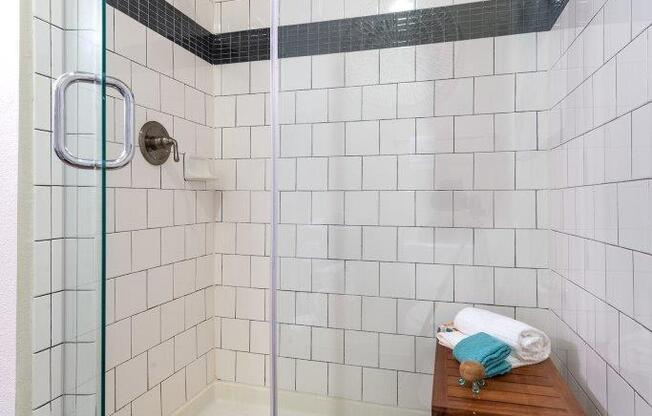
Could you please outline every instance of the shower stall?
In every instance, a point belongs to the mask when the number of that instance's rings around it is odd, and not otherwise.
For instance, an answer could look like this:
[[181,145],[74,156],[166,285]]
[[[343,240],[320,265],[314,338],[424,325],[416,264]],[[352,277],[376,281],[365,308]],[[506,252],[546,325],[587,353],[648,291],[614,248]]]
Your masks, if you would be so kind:
[[29,268],[31,286],[28,353],[21,365],[31,369],[31,388],[22,405],[34,416],[430,415],[437,327],[469,304],[520,320],[545,331],[553,342],[552,360],[588,415],[646,416],[652,414],[652,4],[648,0],[33,0],[22,5],[31,11],[32,136],[21,143],[31,156],[32,172]]

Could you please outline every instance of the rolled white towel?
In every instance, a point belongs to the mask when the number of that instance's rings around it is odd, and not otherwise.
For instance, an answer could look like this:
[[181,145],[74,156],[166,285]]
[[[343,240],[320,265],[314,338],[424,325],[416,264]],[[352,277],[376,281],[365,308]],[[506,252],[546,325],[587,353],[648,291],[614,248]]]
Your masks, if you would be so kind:
[[504,342],[512,348],[512,356],[518,360],[528,364],[540,363],[549,357],[551,350],[551,343],[549,338],[544,332],[519,321],[482,309],[468,307],[458,312],[454,320],[454,327],[465,335],[473,335],[480,332],[484,332]]

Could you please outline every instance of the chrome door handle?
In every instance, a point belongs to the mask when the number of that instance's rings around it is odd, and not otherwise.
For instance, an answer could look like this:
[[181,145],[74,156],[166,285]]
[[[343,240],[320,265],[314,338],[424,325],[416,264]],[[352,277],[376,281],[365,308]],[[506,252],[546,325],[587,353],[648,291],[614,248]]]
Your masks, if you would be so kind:
[[115,78],[106,76],[104,81],[105,85],[117,89],[124,98],[124,145],[121,154],[115,159],[103,161],[104,160],[85,159],[71,154],[66,145],[65,139],[66,135],[65,124],[65,93],[68,87],[76,83],[84,83],[101,85],[102,77],[97,74],[82,72],[72,72],[61,75],[56,81],[53,90],[52,118],[53,126],[53,148],[59,158],[68,165],[83,169],[98,169],[104,167],[108,169],[118,169],[127,165],[133,158],[135,151],[135,100],[131,89],[123,82]]

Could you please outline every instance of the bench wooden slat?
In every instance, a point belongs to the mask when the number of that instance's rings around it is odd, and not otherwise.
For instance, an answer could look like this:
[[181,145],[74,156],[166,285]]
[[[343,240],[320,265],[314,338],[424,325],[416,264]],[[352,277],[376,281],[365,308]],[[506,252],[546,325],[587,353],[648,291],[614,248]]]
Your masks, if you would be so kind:
[[[553,386],[548,386],[532,385],[507,382],[496,380],[492,380],[492,389],[499,391],[531,394],[535,395],[553,397],[559,397],[559,394]],[[450,386],[457,386],[458,382],[459,376],[448,376],[447,383]]]
[[459,377],[459,364],[452,355],[450,350],[438,344],[436,354],[432,399],[432,415],[463,416],[518,416],[522,415],[545,416],[580,416],[585,415],[572,393],[559,374],[550,359],[536,365],[518,368],[506,375],[487,380],[487,384],[482,390],[478,398],[474,397],[468,385],[463,387],[456,384]]

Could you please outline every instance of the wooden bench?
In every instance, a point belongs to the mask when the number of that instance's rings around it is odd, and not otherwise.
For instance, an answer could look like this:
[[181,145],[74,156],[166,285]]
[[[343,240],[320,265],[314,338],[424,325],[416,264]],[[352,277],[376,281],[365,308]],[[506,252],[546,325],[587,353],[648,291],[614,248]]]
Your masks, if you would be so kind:
[[477,398],[473,397],[470,387],[458,385],[459,374],[459,362],[454,358],[450,349],[438,344],[437,348],[432,397],[432,416],[465,416],[469,415],[482,416],[576,416],[585,415],[569,388],[561,377],[550,359],[540,364],[513,369],[510,373],[488,380]]

